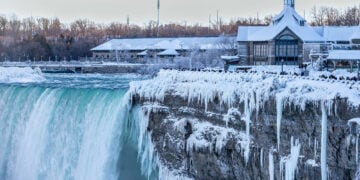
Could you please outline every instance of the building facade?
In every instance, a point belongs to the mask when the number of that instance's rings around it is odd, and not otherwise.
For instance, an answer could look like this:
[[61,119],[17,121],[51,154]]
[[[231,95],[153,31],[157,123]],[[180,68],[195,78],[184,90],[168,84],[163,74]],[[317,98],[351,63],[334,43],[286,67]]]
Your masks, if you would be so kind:
[[185,57],[190,56],[192,52],[196,51],[204,54],[209,53],[215,51],[221,51],[221,54],[235,55],[237,52],[237,46],[236,37],[221,37],[194,37],[172,38],[141,38],[119,39],[113,39],[106,42],[92,49],[93,57],[91,57],[95,60],[116,61],[123,60],[130,61],[134,61],[147,59],[152,58],[160,58],[169,59],[179,56]]
[[337,49],[349,49],[353,47],[357,47],[360,43],[358,36],[360,30],[359,26],[334,27],[330,26],[309,26],[304,18],[297,13],[295,9],[295,0],[284,0],[284,6],[280,14],[274,17],[269,26],[240,26],[238,30],[237,40],[238,44],[238,50],[239,64],[244,65],[267,65],[286,64],[297,65],[311,60],[311,53],[318,52],[328,53],[329,47]]

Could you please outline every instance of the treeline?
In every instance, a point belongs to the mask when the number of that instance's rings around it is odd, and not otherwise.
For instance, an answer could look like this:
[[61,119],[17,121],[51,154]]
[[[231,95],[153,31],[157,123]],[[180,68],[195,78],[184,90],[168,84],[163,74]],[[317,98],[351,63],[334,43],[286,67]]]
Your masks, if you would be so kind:
[[[220,17],[206,25],[200,24],[175,23],[161,24],[158,30],[156,21],[151,21],[143,25],[131,24],[129,22],[121,23],[117,22],[106,24],[96,23],[92,21],[84,19],[80,19],[70,23],[63,23],[57,18],[36,18],[32,17],[20,19],[14,15],[10,17],[4,16],[0,16],[0,61],[9,60],[17,61],[32,60],[75,60],[81,57],[90,57],[91,53],[89,50],[99,44],[104,42],[109,39],[116,38],[156,37],[176,37],[199,36],[218,36],[222,34],[232,35],[236,35],[238,26],[249,25],[266,25],[270,24],[272,16],[267,16],[263,19],[251,18],[239,18],[226,21]],[[353,7],[342,10],[326,7],[314,8],[312,10],[312,15],[313,21],[310,22],[311,25],[358,25],[360,12],[359,7]]]
[[320,26],[353,26],[360,25],[360,5],[358,6],[350,7],[343,10],[341,10],[331,7],[324,7],[316,8],[318,7],[313,7],[311,11],[312,20],[311,25]]
[[104,42],[109,39],[114,38],[156,37],[176,37],[199,36],[217,36],[223,34],[235,35],[237,31],[237,27],[241,25],[265,25],[267,20],[260,20],[253,18],[242,18],[225,23],[221,18],[217,21],[206,26],[199,24],[193,24],[189,25],[185,23],[172,23],[160,25],[158,30],[156,21],[152,21],[142,26],[134,24],[116,22],[108,24],[100,24],[84,19],[80,19],[68,24],[62,22],[57,18],[47,19],[49,18],[36,18],[32,17],[20,19],[15,16],[8,17],[4,16],[0,16],[0,61],[9,60],[15,61],[34,60],[76,60],[82,57],[90,57],[91,53],[89,50],[99,44]]

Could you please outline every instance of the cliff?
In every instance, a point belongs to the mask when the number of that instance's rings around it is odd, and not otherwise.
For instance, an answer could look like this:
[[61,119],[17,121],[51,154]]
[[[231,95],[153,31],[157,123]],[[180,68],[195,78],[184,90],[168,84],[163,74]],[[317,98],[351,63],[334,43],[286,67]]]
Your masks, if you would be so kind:
[[[312,77],[305,78],[293,76],[281,76],[265,74],[256,74],[200,72],[161,71],[158,76],[151,80],[130,83],[129,97],[133,111],[138,111],[137,121],[128,123],[130,128],[136,127],[139,157],[143,165],[143,173],[149,176],[158,170],[160,179],[172,178],[185,179],[326,179],[354,179],[358,165],[358,139],[360,132],[359,120],[360,114],[360,84],[352,81],[337,81]],[[157,166],[157,169],[145,162]]]

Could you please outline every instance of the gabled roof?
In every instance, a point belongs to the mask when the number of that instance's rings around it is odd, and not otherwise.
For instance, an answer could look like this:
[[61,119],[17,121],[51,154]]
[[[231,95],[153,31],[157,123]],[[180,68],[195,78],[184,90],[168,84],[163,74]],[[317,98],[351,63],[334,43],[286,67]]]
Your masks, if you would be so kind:
[[273,39],[283,31],[287,28],[291,30],[294,33],[303,41],[317,41],[321,42],[325,39],[317,33],[314,29],[307,25],[306,21],[295,11],[295,9],[289,6],[284,6],[283,10],[280,14],[273,18],[272,22],[268,27],[262,28],[254,32],[250,33],[248,33],[248,40],[251,41],[268,41]]
[[174,49],[167,49],[163,51],[157,54],[157,55],[164,56],[177,56],[180,54]]

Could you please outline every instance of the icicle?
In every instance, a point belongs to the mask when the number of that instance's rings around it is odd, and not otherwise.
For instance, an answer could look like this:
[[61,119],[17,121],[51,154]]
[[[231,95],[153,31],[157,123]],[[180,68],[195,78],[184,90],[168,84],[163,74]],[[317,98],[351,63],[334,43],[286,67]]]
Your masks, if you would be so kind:
[[327,164],[326,160],[327,154],[326,155],[327,143],[327,113],[326,108],[324,102],[321,103],[322,119],[322,123],[321,124],[322,128],[321,139],[321,174],[322,180],[326,180],[327,178]]
[[[273,154],[271,150],[269,152],[269,169],[268,167],[269,173],[269,178],[270,180],[274,180],[274,163]],[[280,175],[281,177],[281,174]]]
[[359,136],[357,133],[356,140],[356,164],[358,164],[358,153],[359,155],[358,150],[358,144]]
[[261,148],[260,155],[260,164],[262,168],[263,166],[263,148]]
[[290,155],[289,155],[286,157],[282,157],[280,163],[280,176],[282,180],[282,171],[285,164],[285,179],[288,180],[293,180],[295,177],[295,171],[297,168],[298,159],[300,155],[300,153],[301,145],[297,139],[294,143],[294,140],[292,136],[291,139],[291,146]]
[[317,154],[317,147],[318,143],[315,137],[314,139],[314,160],[316,160]]
[[250,136],[250,118],[251,114],[249,104],[249,100],[248,95],[245,99],[245,114],[246,130],[246,134],[249,138]]
[[278,96],[276,96],[276,101],[277,117],[277,141],[278,151],[280,148],[280,138],[281,134],[280,136],[281,122],[282,116],[283,106],[283,102],[282,97]]
[[247,143],[245,148],[244,155],[246,163],[248,162],[250,151],[250,145],[251,141],[250,134],[250,123],[251,113],[249,105],[249,94],[247,93],[245,97],[245,105],[244,103],[245,109],[245,114],[246,130],[246,136],[248,140],[248,143]]

